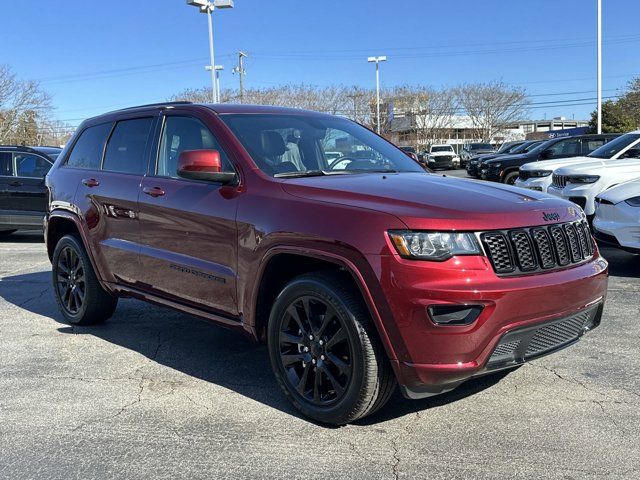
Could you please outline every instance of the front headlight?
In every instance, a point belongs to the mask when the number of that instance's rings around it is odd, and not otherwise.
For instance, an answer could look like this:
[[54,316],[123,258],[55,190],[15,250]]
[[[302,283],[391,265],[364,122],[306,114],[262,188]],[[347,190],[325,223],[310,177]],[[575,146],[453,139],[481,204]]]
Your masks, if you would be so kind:
[[550,175],[551,175],[552,171],[544,170],[539,170],[541,171],[535,170],[531,171],[529,171],[529,176],[532,177],[546,177]]
[[572,176],[567,178],[567,182],[570,183],[585,184],[589,184],[594,183],[598,181],[600,177],[596,175],[581,175],[579,176]]
[[501,167],[501,163],[490,163],[488,164],[489,168],[499,168]]
[[398,252],[402,257],[427,260],[439,261],[443,261],[448,259],[455,255],[477,255],[481,254],[481,249],[473,233],[424,232],[416,231],[388,231],[389,235]]
[[624,202],[633,207],[640,207],[640,196],[636,196],[638,197],[633,197],[626,200]]

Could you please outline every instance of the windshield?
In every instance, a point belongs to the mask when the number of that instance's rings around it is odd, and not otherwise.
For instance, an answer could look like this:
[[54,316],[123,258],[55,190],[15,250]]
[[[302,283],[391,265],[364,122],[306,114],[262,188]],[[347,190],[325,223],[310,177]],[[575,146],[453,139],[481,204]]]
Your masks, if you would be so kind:
[[615,155],[627,147],[638,141],[640,138],[640,134],[626,134],[616,138],[596,149],[587,156],[590,157],[605,159],[610,159]]
[[506,142],[508,143],[503,143],[496,153],[512,153],[517,148],[521,145],[521,142],[516,143],[510,142]]
[[453,150],[454,149],[450,146],[435,146],[431,148],[431,152],[452,152]]
[[470,144],[470,149],[473,150],[493,150],[493,148],[490,144],[482,143],[478,143],[474,144]]
[[521,147],[518,151],[513,153],[526,153],[531,151],[541,144],[542,143],[544,143],[541,141],[537,141],[533,142],[521,145]]
[[372,132],[354,122],[339,117],[279,114],[231,114],[219,116],[233,132],[251,156],[258,167],[267,175],[281,177],[378,172],[426,172],[419,164],[394,146]]

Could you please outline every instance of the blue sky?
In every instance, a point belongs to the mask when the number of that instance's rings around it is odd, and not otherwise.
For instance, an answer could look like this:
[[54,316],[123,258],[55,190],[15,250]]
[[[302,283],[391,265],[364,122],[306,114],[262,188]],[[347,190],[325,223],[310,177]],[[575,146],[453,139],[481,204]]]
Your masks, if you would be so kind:
[[[302,82],[315,85],[340,84],[374,86],[373,66],[365,62],[368,55],[388,55],[388,61],[381,66],[381,80],[384,87],[407,83],[440,86],[499,79],[526,87],[535,106],[530,116],[537,118],[556,116],[587,118],[594,105],[595,89],[595,0],[456,0],[452,1],[412,0],[381,1],[377,0],[236,0],[234,9],[214,12],[216,63],[226,66],[221,78],[222,86],[237,86],[237,76],[231,75],[238,48],[248,52],[246,84],[250,88]],[[52,96],[57,117],[75,125],[83,118],[124,106],[164,100],[185,88],[208,86],[208,50],[206,17],[182,0],[113,0],[98,2],[69,0],[39,3],[33,8],[28,1],[3,1],[0,10],[4,26],[0,31],[0,62],[10,65],[21,79],[37,79]],[[637,27],[640,16],[640,3],[636,0],[603,0],[604,76],[604,97],[614,95],[633,75],[640,75],[640,32]],[[547,104],[561,100],[569,105],[560,107]]]

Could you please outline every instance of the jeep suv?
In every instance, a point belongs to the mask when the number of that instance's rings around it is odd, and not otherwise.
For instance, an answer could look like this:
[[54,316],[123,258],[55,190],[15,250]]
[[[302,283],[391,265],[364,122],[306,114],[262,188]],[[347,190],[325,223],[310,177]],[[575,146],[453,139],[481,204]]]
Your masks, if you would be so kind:
[[8,235],[19,229],[28,230],[41,230],[43,219],[47,210],[47,198],[44,178],[62,149],[54,147],[40,147],[8,146],[0,145],[0,236]]
[[[68,322],[79,325],[102,322],[113,314],[119,297],[129,296],[174,308],[246,334],[250,339],[267,342],[271,365],[279,386],[299,411],[320,422],[344,425],[383,407],[397,383],[408,399],[448,392],[469,378],[512,367],[566,346],[599,324],[607,285],[607,267],[591,237],[580,209],[566,200],[514,188],[430,174],[387,140],[347,119],[301,110],[270,107],[170,103],[121,110],[88,120],[80,126],[47,177],[50,202],[45,234],[57,304]],[[324,152],[341,152],[339,158],[327,158]]]

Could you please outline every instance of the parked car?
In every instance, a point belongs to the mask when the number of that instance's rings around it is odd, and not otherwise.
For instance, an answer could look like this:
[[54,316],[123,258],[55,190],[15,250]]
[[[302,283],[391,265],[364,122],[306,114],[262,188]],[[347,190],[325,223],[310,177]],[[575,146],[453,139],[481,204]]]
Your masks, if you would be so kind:
[[475,156],[489,153],[493,153],[497,150],[493,146],[487,143],[469,143],[464,145],[462,150],[460,154],[460,161],[461,167],[465,167],[468,161]]
[[616,134],[604,134],[600,135],[584,135],[551,139],[544,142],[537,147],[525,153],[516,155],[507,155],[481,163],[480,173],[481,179],[513,185],[518,177],[520,167],[527,163],[545,160],[582,156],[586,155],[608,141],[619,136]]
[[593,223],[594,235],[598,241],[633,253],[640,254],[640,177],[611,188],[597,195],[595,201],[595,216]]
[[481,163],[505,155],[512,155],[526,152],[543,142],[541,141],[535,141],[531,140],[531,141],[516,142],[512,145],[500,152],[500,150],[494,153],[478,155],[469,160],[466,166],[467,175],[478,178],[480,177],[480,171],[479,167]]
[[547,193],[570,200],[580,206],[585,212],[589,219],[592,219],[595,213],[595,197],[613,186],[629,181],[640,176],[640,150],[635,150],[635,157],[622,160],[604,160],[594,161],[584,164],[566,166],[556,169],[552,175],[552,184],[547,188]]
[[47,199],[44,178],[61,149],[52,147],[0,146],[0,236],[10,234],[19,229],[30,230],[42,229],[42,224],[47,206]]
[[[637,148],[640,148],[640,131],[635,131],[618,137],[606,143],[585,156],[565,158],[535,162],[526,164],[520,167],[519,174],[514,186],[545,192],[552,183],[552,174],[555,169],[565,166],[582,164],[593,161],[597,159],[610,160],[624,159],[631,157],[638,156]],[[602,140],[592,140],[592,142],[602,143]]]
[[[382,407],[398,383],[407,398],[419,398],[451,390],[469,378],[512,367],[567,346],[599,324],[607,285],[607,264],[593,244],[581,212],[569,202],[533,192],[522,202],[522,190],[430,174],[390,143],[351,120],[308,111],[261,106],[171,103],[119,110],[83,122],[46,178],[50,199],[45,235],[55,296],[63,318],[75,325],[99,323],[113,315],[119,296],[130,296],[178,309],[225,326],[267,343],[270,361],[279,386],[297,409],[317,421],[335,424],[349,423]],[[328,163],[322,152],[336,150],[335,142],[354,150]],[[298,149],[288,148],[284,141],[295,128]]]
[[452,146],[447,144],[437,144],[433,145],[430,145],[426,155],[426,164],[431,170],[442,169],[454,169],[460,167],[460,158],[456,153]]
[[424,163],[420,160],[420,157],[417,152],[415,147],[409,146],[399,146],[398,148],[406,153],[409,157],[422,164]]

